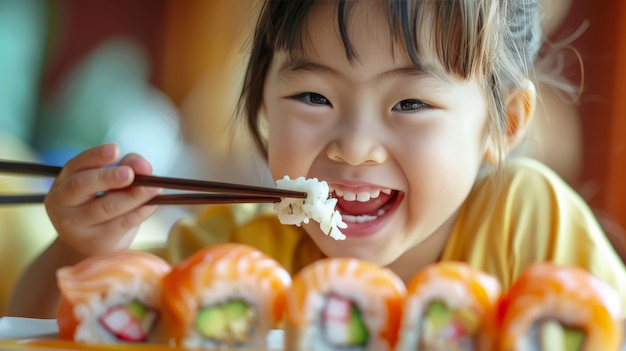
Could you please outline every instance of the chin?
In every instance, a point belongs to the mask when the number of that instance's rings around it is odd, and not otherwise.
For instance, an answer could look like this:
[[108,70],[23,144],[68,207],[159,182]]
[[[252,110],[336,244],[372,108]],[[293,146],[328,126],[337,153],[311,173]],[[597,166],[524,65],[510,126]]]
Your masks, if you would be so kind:
[[390,255],[389,239],[385,240],[370,238],[351,238],[349,237],[345,240],[336,240],[322,233],[316,223],[310,223],[305,225],[305,229],[316,245],[327,257],[346,257],[359,259],[369,261],[386,267],[397,259],[400,255]]
[[346,257],[359,259],[369,261],[380,265],[385,266],[393,262],[394,258],[384,254],[385,248],[380,245],[364,245],[364,243],[360,241],[353,241],[349,239],[342,241],[336,241],[330,238],[333,242],[329,243],[326,239],[321,243],[317,242],[318,246],[325,255],[329,257]]

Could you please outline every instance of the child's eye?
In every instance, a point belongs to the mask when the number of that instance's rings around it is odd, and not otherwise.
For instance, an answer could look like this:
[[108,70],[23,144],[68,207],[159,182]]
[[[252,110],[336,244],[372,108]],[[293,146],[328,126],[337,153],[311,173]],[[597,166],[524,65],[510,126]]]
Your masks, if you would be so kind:
[[399,102],[391,109],[394,111],[418,111],[423,109],[428,108],[428,105],[424,102],[420,100],[414,99],[407,99]]
[[307,92],[296,95],[294,98],[301,100],[309,104],[316,105],[331,105],[329,100],[322,95],[315,93]]

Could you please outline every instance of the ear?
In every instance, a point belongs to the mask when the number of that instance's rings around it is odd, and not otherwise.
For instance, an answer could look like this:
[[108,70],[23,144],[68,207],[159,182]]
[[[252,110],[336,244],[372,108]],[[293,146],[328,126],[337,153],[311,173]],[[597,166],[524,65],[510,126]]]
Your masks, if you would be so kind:
[[523,85],[514,89],[508,96],[505,105],[506,121],[503,139],[507,150],[500,150],[494,137],[488,139],[486,147],[485,160],[491,164],[496,164],[506,156],[500,154],[503,152],[506,154],[517,146],[522,140],[526,133],[534,113],[536,102],[536,90],[535,86],[531,81],[527,80]]
[[527,80],[524,85],[514,90],[509,96],[506,106],[507,127],[506,134],[508,151],[516,147],[526,134],[534,113],[536,104],[536,90],[535,86],[531,81]]
[[260,102],[258,113],[261,115],[265,115],[265,110],[266,108],[264,103],[264,99],[262,99],[261,104]]

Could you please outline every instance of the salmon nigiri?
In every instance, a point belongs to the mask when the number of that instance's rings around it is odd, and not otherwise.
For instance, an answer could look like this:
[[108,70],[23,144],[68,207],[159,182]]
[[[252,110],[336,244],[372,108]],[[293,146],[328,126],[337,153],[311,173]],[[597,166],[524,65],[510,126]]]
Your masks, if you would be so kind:
[[287,350],[293,351],[316,350],[344,350],[359,351],[372,350],[380,351],[393,350],[395,346],[402,305],[406,289],[401,279],[390,270],[369,262],[348,258],[327,258],[313,263],[302,269],[294,278],[292,288],[288,291],[286,342]]
[[432,264],[419,271],[407,284],[407,294],[400,334],[399,351],[418,350],[482,350],[489,346],[483,332],[488,326],[489,321],[501,292],[500,284],[495,278],[462,262],[445,261]]
[[61,297],[57,315],[60,338],[78,342],[95,343],[143,342],[151,341],[151,333],[155,327],[160,315],[161,279],[171,268],[167,262],[156,256],[145,252],[130,250],[123,250],[90,257],[73,266],[61,268],[57,272],[57,279]]
[[241,244],[229,243],[205,248],[196,252],[175,266],[163,280],[164,291],[163,300],[165,317],[169,337],[176,345],[189,348],[217,348],[221,347],[236,348],[265,348],[267,333],[282,320],[286,291],[291,283],[291,276],[278,262],[254,248]]
[[587,271],[579,268],[563,266],[550,263],[539,263],[530,266],[522,273],[499,302],[496,317],[496,329],[493,337],[497,342],[495,349],[504,351],[513,350],[588,351],[618,351],[624,333],[620,318],[622,312],[619,297],[612,287]]

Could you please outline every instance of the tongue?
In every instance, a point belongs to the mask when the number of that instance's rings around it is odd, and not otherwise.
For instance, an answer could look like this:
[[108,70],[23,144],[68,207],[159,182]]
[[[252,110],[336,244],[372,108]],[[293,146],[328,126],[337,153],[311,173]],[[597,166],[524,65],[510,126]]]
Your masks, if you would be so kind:
[[379,209],[380,209],[389,201],[392,196],[387,194],[381,193],[379,197],[371,199],[367,202],[351,201],[346,201],[341,198],[338,198],[337,206],[340,213],[350,215],[376,215]]

